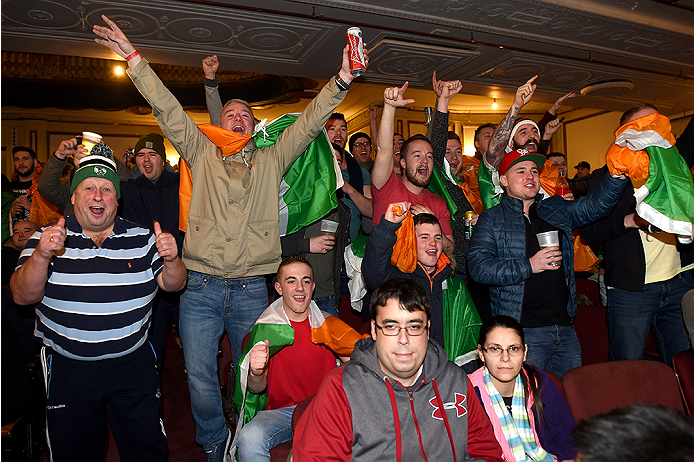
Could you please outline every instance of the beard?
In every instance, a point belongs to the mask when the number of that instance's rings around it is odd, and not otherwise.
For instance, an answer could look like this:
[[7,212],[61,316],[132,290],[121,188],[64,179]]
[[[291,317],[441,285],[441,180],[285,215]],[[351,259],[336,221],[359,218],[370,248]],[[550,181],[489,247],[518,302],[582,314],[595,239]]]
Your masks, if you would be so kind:
[[533,150],[528,150],[531,152],[535,152],[539,149],[540,145],[539,141],[535,138],[529,138],[523,145],[519,146],[515,146],[514,149],[528,149],[527,146],[531,144],[535,144],[535,149]]
[[30,176],[34,173],[35,169],[35,167],[33,161],[24,173],[17,171],[19,177],[26,177]]
[[424,181],[416,176],[417,169],[412,170],[408,167],[404,169],[405,171],[405,175],[408,181],[416,186],[426,188],[430,181],[432,172],[430,170],[428,176]]

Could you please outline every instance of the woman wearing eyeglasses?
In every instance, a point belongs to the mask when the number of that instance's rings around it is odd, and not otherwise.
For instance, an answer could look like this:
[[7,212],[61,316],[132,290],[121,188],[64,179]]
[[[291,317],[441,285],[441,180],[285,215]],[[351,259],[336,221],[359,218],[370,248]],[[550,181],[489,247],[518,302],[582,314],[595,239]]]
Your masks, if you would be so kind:
[[527,346],[524,341],[524,332],[519,322],[508,316],[498,315],[487,320],[481,325],[478,351],[484,366],[473,373],[469,377],[494,429],[494,433],[507,461],[539,461],[546,462],[570,460],[575,457],[575,449],[570,433],[576,423],[559,389],[544,372],[524,363],[527,353]]

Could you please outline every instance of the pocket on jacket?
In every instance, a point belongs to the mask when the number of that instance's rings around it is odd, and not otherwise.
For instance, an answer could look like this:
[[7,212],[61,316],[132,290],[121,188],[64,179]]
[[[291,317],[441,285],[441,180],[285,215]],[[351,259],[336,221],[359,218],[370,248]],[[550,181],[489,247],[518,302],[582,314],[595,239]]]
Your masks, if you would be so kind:
[[184,244],[184,251],[186,258],[203,262],[211,265],[212,258],[214,238],[216,230],[216,221],[201,217],[196,217],[190,216],[187,228],[187,233]]
[[248,266],[251,267],[269,263],[275,260],[280,256],[279,237],[279,229],[277,221],[270,220],[248,224],[248,240],[247,244],[248,254]]

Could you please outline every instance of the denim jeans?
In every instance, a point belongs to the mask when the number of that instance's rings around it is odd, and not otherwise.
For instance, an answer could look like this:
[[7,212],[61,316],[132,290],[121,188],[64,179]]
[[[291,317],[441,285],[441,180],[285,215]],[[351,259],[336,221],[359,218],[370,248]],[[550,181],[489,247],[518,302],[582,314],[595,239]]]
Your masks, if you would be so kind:
[[581,347],[573,326],[564,326],[554,325],[534,328],[524,328],[525,341],[528,346],[526,362],[546,372],[550,372],[559,379],[569,370],[581,366]]
[[242,353],[242,339],[252,328],[255,322],[268,305],[267,288],[263,277],[256,277],[245,279],[224,279],[189,270],[187,287],[180,300],[180,336],[182,341],[191,400],[191,406],[196,425],[197,442],[206,450],[225,441],[228,434],[225,417],[223,413],[219,379],[217,355],[220,339],[225,329],[230,341],[234,364],[239,360]]
[[296,405],[278,409],[261,411],[247,424],[239,431],[238,441],[237,445],[238,449],[239,460],[245,462],[270,462],[270,450],[277,445],[292,440],[291,420]]
[[694,288],[691,272],[687,271],[665,281],[646,284],[643,292],[625,290],[614,288],[608,289],[608,306],[607,317],[610,339],[609,360],[642,359],[649,327],[652,327],[660,353],[660,360],[666,364],[671,366],[673,357],[678,353],[690,348],[681,308],[681,300],[686,292]]
[[334,296],[327,296],[329,297],[313,298],[313,300],[321,310],[333,315],[339,318],[339,314],[335,306],[335,301]]

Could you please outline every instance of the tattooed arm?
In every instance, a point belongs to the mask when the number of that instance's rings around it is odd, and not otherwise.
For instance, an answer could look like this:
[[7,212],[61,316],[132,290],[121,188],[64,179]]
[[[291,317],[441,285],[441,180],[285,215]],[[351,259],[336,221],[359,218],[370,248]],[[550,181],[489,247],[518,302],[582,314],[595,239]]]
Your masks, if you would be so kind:
[[487,163],[497,169],[505,153],[505,149],[507,145],[512,128],[520,111],[530,100],[536,88],[534,81],[538,76],[536,75],[523,85],[517,89],[516,96],[513,104],[504,118],[497,127],[490,141],[485,157]]

